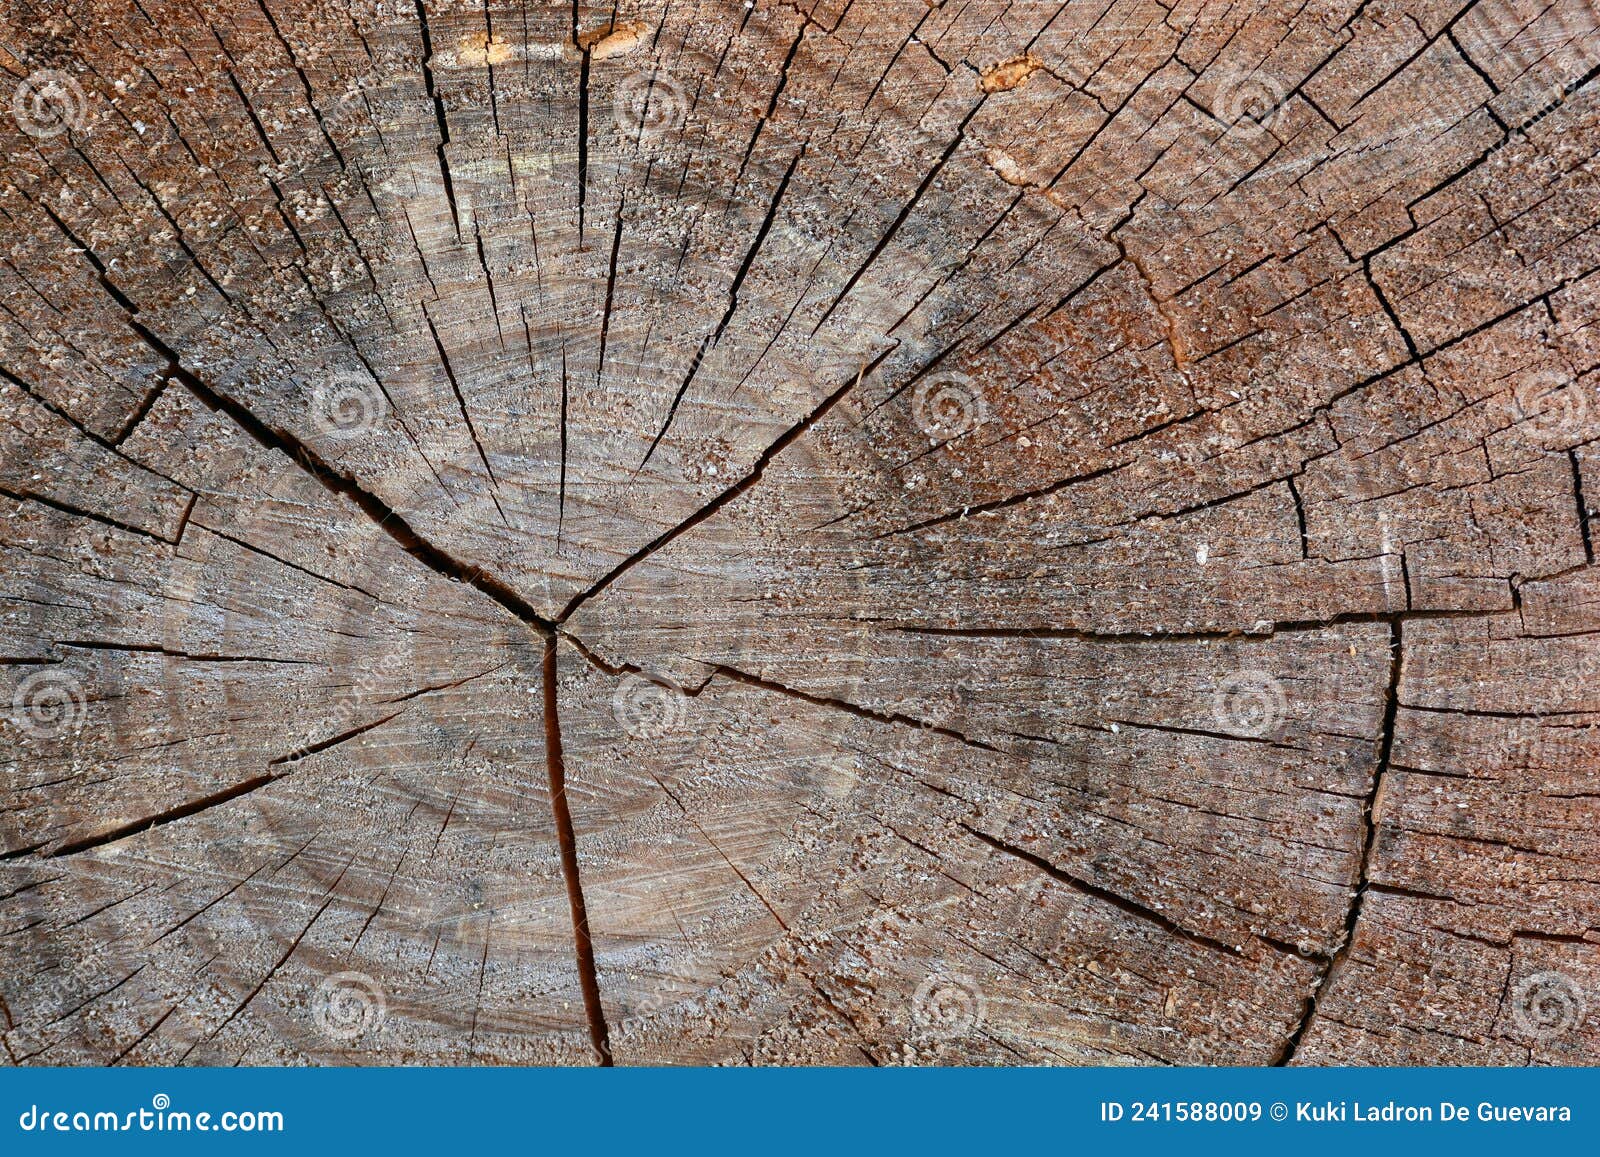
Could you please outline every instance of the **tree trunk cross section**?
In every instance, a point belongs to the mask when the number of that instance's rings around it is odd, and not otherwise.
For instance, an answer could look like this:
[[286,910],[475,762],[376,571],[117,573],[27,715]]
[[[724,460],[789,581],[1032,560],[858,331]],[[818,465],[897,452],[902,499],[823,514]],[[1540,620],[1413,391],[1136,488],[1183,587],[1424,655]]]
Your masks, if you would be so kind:
[[13,1064],[1568,1064],[1600,1061],[1600,585],[1591,522],[1600,484],[1600,12],[1594,1],[1275,5],[822,0],[562,5],[510,0],[0,0],[0,1060]]

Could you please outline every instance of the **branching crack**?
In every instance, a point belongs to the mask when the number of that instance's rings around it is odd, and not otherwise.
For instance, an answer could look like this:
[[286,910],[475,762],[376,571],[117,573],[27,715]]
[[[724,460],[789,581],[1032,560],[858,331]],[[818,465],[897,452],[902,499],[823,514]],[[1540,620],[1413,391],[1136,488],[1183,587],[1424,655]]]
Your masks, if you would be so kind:
[[[171,375],[211,409],[225,414],[264,447],[283,453],[337,495],[349,499],[419,562],[442,575],[480,590],[539,635],[545,645],[542,674],[547,761],[553,815],[574,929],[576,964],[593,1049],[601,1065],[611,1065],[612,1058],[578,868],[576,838],[566,792],[556,690],[556,626],[504,582],[459,561],[415,532],[398,513],[350,478],[337,472],[313,450],[286,432],[269,426],[238,402],[219,393],[181,366],[175,353],[139,322],[129,319],[137,334],[169,360]],[[259,789],[289,772],[265,774],[171,811],[56,850],[52,855],[63,855],[108,843],[143,829],[168,823]],[[345,741],[395,717],[391,715],[275,760],[274,766],[290,763]],[[792,433],[797,437],[810,423],[804,423]]]

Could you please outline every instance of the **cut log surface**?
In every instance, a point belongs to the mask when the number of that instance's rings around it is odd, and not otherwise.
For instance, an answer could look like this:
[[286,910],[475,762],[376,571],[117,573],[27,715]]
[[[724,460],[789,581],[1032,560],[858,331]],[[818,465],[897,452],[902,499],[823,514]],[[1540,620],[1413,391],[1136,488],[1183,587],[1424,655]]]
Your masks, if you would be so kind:
[[607,5],[455,0],[0,0],[0,1059],[12,1064],[1529,1064],[1600,1062],[1600,586],[1591,523],[1600,481],[1600,11],[1594,0],[1321,0],[1313,5],[1133,0],[698,0]]

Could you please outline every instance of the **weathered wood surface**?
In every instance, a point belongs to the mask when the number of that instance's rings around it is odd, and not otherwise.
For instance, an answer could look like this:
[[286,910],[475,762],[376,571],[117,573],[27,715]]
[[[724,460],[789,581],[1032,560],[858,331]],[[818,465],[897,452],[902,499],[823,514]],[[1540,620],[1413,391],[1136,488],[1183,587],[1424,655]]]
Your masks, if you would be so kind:
[[1587,1063],[1600,1059],[1600,599],[1589,506],[1600,489],[1599,15],[1592,0],[1279,4],[822,0],[576,6],[475,0],[2,0],[0,160],[0,1054],[10,1063]]

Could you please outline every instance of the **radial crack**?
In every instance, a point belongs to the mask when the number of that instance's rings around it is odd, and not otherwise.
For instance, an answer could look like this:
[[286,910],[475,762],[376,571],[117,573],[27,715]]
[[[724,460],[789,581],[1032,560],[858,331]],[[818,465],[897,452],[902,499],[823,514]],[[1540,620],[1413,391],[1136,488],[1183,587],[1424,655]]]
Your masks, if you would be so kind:
[[580,984],[593,1049],[602,1066],[613,1065],[608,1028],[600,995],[595,958],[579,871],[575,830],[567,797],[564,759],[558,705],[557,639],[552,632],[547,638],[542,661],[542,675],[545,737],[551,805],[555,820],[561,862],[571,914]]
[[1351,949],[1366,895],[1372,886],[1371,869],[1377,834],[1376,812],[1379,807],[1392,751],[1397,719],[1399,685],[1402,673],[1403,651],[1402,624],[1397,620],[1391,623],[1391,660],[1378,758],[1374,772],[1371,792],[1364,807],[1365,830],[1357,884],[1352,892],[1340,943],[1318,972],[1311,991],[1304,1003],[1301,1016],[1273,1063],[1277,1066],[1286,1066],[1292,1063],[1308,1029],[1317,1014],[1320,1000]]
[[719,494],[710,502],[624,559],[592,585],[572,598],[554,621],[556,625],[566,623],[578,608],[606,588],[619,577],[682,534],[701,523],[756,484],[773,459],[819,421],[893,351],[891,346],[870,363],[864,363],[856,375],[825,398],[822,402],[763,451],[745,477]]

